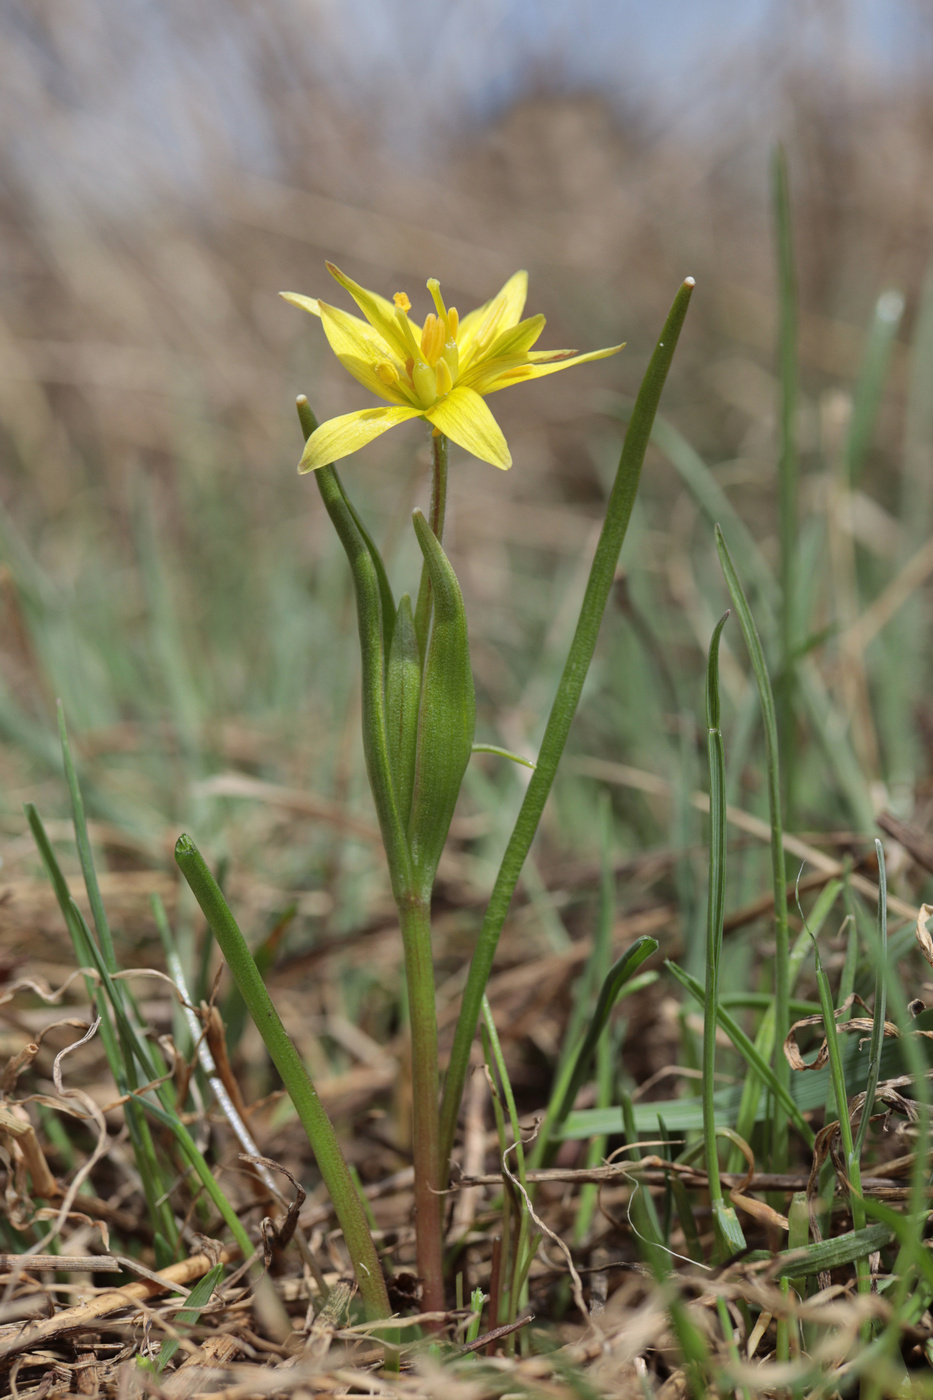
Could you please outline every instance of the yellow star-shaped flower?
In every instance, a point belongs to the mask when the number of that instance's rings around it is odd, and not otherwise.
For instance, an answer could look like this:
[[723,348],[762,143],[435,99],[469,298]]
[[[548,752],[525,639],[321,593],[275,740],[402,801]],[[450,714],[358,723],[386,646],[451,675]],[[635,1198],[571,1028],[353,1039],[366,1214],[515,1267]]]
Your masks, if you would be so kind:
[[421,418],[476,457],[506,470],[512,461],[504,435],[484,400],[488,395],[512,385],[617,353],[622,345],[581,354],[571,350],[533,351],[546,322],[543,314],[520,320],[527,296],[527,272],[517,271],[491,301],[460,319],[455,308],[446,308],[437,279],[426,282],[436,308],[420,327],[409,318],[410,302],[405,293],[396,293],[393,303],[360,286],[328,261],[328,272],[348,291],[364,315],[365,321],[319,300],[289,292],[281,293],[284,299],[320,317],[330,345],[340,362],[356,379],[390,406],[361,409],[321,424],[307,441],[298,471],[310,471],[351,454],[392,427],[413,418]]

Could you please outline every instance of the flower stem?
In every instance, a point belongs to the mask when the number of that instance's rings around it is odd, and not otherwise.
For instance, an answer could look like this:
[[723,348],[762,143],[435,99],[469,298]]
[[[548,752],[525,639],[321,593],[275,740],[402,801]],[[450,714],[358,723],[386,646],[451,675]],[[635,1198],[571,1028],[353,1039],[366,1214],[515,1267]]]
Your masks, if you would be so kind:
[[413,1116],[413,1145],[417,1254],[417,1268],[423,1284],[422,1305],[425,1311],[438,1311],[444,1308],[442,1237],[442,1176],[440,1159],[438,1043],[429,901],[413,893],[397,900],[404,949],[411,1033]]
[[[431,502],[428,518],[431,528],[439,543],[443,541],[447,494],[448,464],[448,439],[443,434],[432,436],[433,469]],[[424,655],[431,615],[432,587],[428,570],[425,564],[422,571],[415,613],[415,628],[422,656]]]

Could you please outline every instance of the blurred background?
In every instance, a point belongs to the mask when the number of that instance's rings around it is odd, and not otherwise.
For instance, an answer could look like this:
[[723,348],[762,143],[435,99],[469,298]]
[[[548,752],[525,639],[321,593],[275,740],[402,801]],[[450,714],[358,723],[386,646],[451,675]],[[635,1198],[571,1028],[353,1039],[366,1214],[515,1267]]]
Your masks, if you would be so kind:
[[[63,698],[123,936],[149,940],[148,890],[158,886],[175,911],[171,845],[184,824],[227,876],[251,934],[286,923],[293,951],[375,916],[387,895],[359,751],[355,633],[348,573],[310,478],[299,478],[295,394],[305,391],[320,419],[363,406],[367,395],[330,357],[318,322],[278,299],[284,288],[345,303],[324,270],[325,257],[386,296],[403,289],[423,316],[429,275],[462,312],[490,298],[518,266],[530,270],[529,312],[548,316],[542,345],[593,348],[627,340],[624,354],[496,399],[515,465],[507,475],[453,452],[449,547],[467,596],[480,705],[478,739],[533,753],[572,630],[630,401],[679,282],[692,274],[698,286],[663,405],[669,434],[650,452],[618,589],[543,841],[553,857],[595,859],[596,774],[610,779],[618,850],[675,850],[671,938],[680,939],[704,905],[703,826],[688,797],[704,780],[703,672],[711,627],[728,601],[712,544],[712,514],[725,501],[758,560],[776,571],[777,305],[769,165],[777,141],[787,150],[799,286],[801,620],[817,700],[801,720],[797,828],[866,832],[885,804],[923,825],[928,774],[927,556],[902,578],[928,536],[933,347],[933,12],[920,0],[578,0],[340,0],[8,0],[0,10],[0,742],[6,927],[14,950],[61,926],[25,833],[21,802],[35,799],[60,840],[68,833],[53,701]],[[397,593],[417,586],[409,510],[427,498],[427,441],[409,424],[345,463],[344,480],[386,553]],[[443,881],[452,906],[474,908],[489,884],[521,792],[521,772],[485,758],[473,764]],[[731,796],[756,812],[765,801],[738,632],[723,657]],[[838,470],[854,393],[875,356],[884,360],[857,473]],[[563,914],[532,861],[526,884],[540,938],[561,944]],[[750,898],[764,867],[736,865]],[[850,629],[881,598],[862,634]]]

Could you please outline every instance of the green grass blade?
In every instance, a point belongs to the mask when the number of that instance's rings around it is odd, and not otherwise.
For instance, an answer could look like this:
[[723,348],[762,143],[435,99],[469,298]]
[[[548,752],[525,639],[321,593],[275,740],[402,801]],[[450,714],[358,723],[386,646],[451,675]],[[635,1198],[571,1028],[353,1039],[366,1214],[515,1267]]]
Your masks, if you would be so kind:
[[[758,545],[711,470],[695,448],[660,412],[652,428],[651,441],[673,466],[711,526],[719,523],[732,543],[733,551],[744,574],[751,582],[756,591],[768,631],[774,626],[780,610],[780,588]],[[619,407],[618,416],[627,422],[632,409],[631,403]]]
[[[148,1124],[138,1104],[132,1100],[127,1105],[127,1127],[154,1230],[163,1237],[169,1250],[173,1250],[177,1241],[177,1230],[169,1202],[165,1199],[167,1188]],[[41,819],[33,804],[26,804],[24,810],[71,938],[76,960],[81,968],[104,966],[102,955],[78,907],[73,900]],[[111,1019],[112,1006],[105,985],[96,986],[89,977],[85,983],[89,1000],[94,1006],[100,1019],[100,1036],[110,1071],[119,1092],[124,1095],[136,1087],[134,1059],[123,1036],[118,1034]]]
[[718,657],[721,634],[730,615],[728,611],[717,623],[712,635],[707,665],[706,709],[710,794],[710,823],[705,988],[702,1057],[705,1159],[714,1219],[719,1229],[719,1244],[727,1255],[745,1248],[745,1243],[734,1209],[726,1208],[722,1193],[717,1149],[714,1093],[719,971],[724,919],[726,866],[725,765],[720,720]]
[[869,1054],[869,1069],[865,1102],[854,1145],[854,1155],[859,1162],[867,1132],[876,1089],[879,1082],[886,1012],[887,956],[887,903],[885,859],[881,842],[876,839],[875,846],[878,863],[878,883],[879,891],[877,917],[877,942],[873,951],[876,965],[875,988],[872,1015],[872,1029]]
[[[773,694],[757,629],[721,530],[716,528],[716,542],[722,567],[747,648],[758,690],[765,735],[767,779],[771,832],[772,881],[775,905],[775,1033],[771,1058],[778,1081],[786,1087],[789,1082],[789,1069],[781,1048],[784,1035],[789,1027],[789,945],[787,899],[787,882],[783,841],[777,723]],[[787,1119],[779,1115],[775,1125],[772,1148],[774,1170],[782,1170],[787,1160]]]
[[[742,1103],[736,1123],[736,1130],[740,1137],[749,1140],[755,1123],[759,1118],[762,1084],[755,1072],[747,1076],[742,1092]],[[821,892],[810,914],[810,928],[813,934],[818,934],[843,888],[841,881],[830,881]],[[771,995],[760,1021],[755,1039],[756,1049],[764,1055],[770,1055],[774,1039],[775,1011],[775,998]],[[803,931],[796,941],[789,955],[788,987],[792,991],[801,967],[810,949],[810,937]],[[729,1157],[729,1171],[744,1170],[744,1155],[736,1148]],[[811,1014],[814,1009],[812,1005],[799,1008],[790,1001],[788,1014],[796,1016]],[[815,1009],[820,1010],[818,1002]]]
[[[601,864],[600,901],[592,951],[588,964],[587,987],[601,985],[609,975],[612,933],[615,910],[615,882],[611,858],[612,814],[608,793],[603,793],[600,804],[601,826]],[[615,1057],[614,1042],[618,1043],[616,1036],[610,1031],[599,1039],[596,1051],[596,1107],[608,1107],[612,1100]],[[572,1236],[579,1245],[586,1237],[597,1205],[598,1189],[594,1183],[584,1183],[580,1191]],[[606,1137],[596,1135],[587,1146],[586,1165],[597,1166],[604,1160],[606,1148]]]
[[791,1277],[814,1274],[843,1267],[854,1262],[865,1261],[868,1255],[889,1243],[894,1235],[889,1225],[879,1224],[844,1233],[830,1240],[809,1245],[805,1250],[781,1253],[777,1256],[779,1277]]
[[[216,1265],[191,1288],[185,1301],[185,1307],[177,1313],[173,1321],[176,1329],[183,1329],[193,1326],[198,1322],[202,1309],[209,1303],[213,1293],[223,1274],[223,1265]],[[153,1364],[154,1371],[160,1376],[180,1345],[180,1337],[166,1337],[161,1345],[158,1356]]]
[[854,487],[859,480],[870,445],[890,364],[892,350],[897,336],[905,304],[904,296],[898,291],[891,289],[882,293],[877,300],[868,334],[862,363],[854,394],[845,451],[850,486]]
[[570,1065],[569,1071],[555,1098],[549,1106],[536,1143],[533,1161],[535,1166],[549,1164],[554,1154],[553,1139],[558,1135],[586,1078],[612,1010],[618,999],[644,962],[656,952],[659,946],[658,941],[649,935],[644,935],[635,942],[612,966],[602,985],[596,1007],[581,1045]]
[[797,339],[797,291],[787,163],[783,147],[777,147],[772,162],[772,196],[774,208],[779,320],[777,359],[779,387],[778,421],[779,425],[778,487],[779,499],[780,576],[782,599],[780,634],[782,691],[781,729],[788,793],[793,789],[792,660],[796,643],[798,520],[798,458],[796,436],[798,388]]
[[148,481],[140,474],[136,479],[133,519],[137,552],[150,623],[152,651],[157,665],[157,676],[166,697],[181,746],[193,763],[199,767],[203,729],[210,699],[203,695],[199,682],[204,679],[205,671],[198,676],[192,667],[182,625],[182,614],[173,586],[173,571],[165,557],[156,524],[156,517]]
[[[839,1124],[841,1144],[848,1177],[852,1188],[849,1194],[850,1208],[856,1233],[865,1227],[865,1215],[862,1197],[860,1164],[855,1151],[849,1115],[846,1081],[829,981],[822,964],[817,941],[814,936],[813,941],[817,983],[829,1058],[829,1067]],[[856,1260],[858,1292],[867,1292],[870,1288],[870,1279],[867,1264],[862,1256]]]
[[[633,1120],[639,1136],[653,1135],[656,1131],[658,1114],[662,1114],[670,1132],[702,1131],[702,1097],[685,1097],[672,1100],[638,1102],[633,1109]],[[568,1117],[561,1133],[563,1140],[587,1138],[596,1133],[617,1134],[623,1130],[623,1119],[619,1106],[606,1110],[589,1109],[573,1111]],[[881,1077],[888,1078],[914,1071],[908,1059],[908,1048],[928,1070],[933,1069],[933,1048],[928,1041],[919,1042],[906,1036],[886,1042],[881,1061]],[[833,1091],[829,1069],[825,1068],[793,1076],[791,1095],[802,1113],[821,1112]],[[867,1057],[860,1052],[856,1038],[847,1038],[841,1057],[845,1082],[854,1093],[865,1087],[867,1075]],[[741,1087],[718,1088],[714,1097],[717,1123],[720,1127],[735,1125],[742,1100]],[[904,1024],[916,1029],[933,1030],[933,1013],[931,1009],[913,1021],[905,1015]],[[767,1096],[760,1098],[754,1122],[766,1121],[769,1111]],[[893,1000],[893,982],[888,988],[889,998]]]
[[99,886],[88,834],[84,805],[66,729],[63,703],[59,700],[57,706],[59,732],[66,779],[70,796],[77,849],[92,915],[99,942],[108,969],[112,972],[118,970],[111,933]]
[[284,1083],[310,1143],[342,1229],[354,1265],[361,1294],[368,1313],[374,1317],[387,1317],[390,1311],[384,1278],[360,1197],[354,1185],[334,1129],[306,1069],[271,1000],[243,936],[221,892],[193,841],[184,834],[175,845],[176,861],[205,916],[255,1024]]
[[500,1322],[513,1322],[524,1300],[526,1279],[537,1247],[537,1234],[532,1232],[527,1193],[526,1158],[514,1095],[497,1031],[488,1000],[484,995],[482,1007],[482,1023],[485,1033],[487,1056],[494,1066],[508,1114],[514,1146],[515,1174],[525,1194],[512,1190],[520,1222],[517,1237],[512,1243],[510,1281],[503,1291],[503,1302],[507,1301],[505,1308],[500,1307]]
[[625,439],[574,637],[547,723],[537,761],[497,875],[467,979],[445,1082],[441,1114],[441,1160],[449,1162],[473,1041],[502,926],[552,786],[590,664],[633,507],[654,418],[687,311],[694,284],[689,278],[678,292],[641,385]]
[[[746,1064],[752,1068],[767,1092],[773,1095],[782,1105],[789,1118],[811,1148],[814,1141],[814,1134],[788,1087],[780,1083],[771,1067],[753,1042],[728,1012],[720,1001],[715,1009],[715,1022],[720,1025]],[[666,961],[665,966],[699,1004],[704,1006],[706,999],[706,992],[703,986],[687,972],[671,961]],[[717,1097],[715,1093],[711,1097],[714,1116],[717,1108]]]

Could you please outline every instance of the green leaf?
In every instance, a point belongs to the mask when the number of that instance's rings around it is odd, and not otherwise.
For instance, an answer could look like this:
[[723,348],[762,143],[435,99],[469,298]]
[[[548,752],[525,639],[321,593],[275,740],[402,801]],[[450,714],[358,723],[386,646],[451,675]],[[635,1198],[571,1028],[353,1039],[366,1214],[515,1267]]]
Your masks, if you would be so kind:
[[[732,1042],[739,1054],[758,1075],[768,1091],[776,1096],[810,1147],[813,1143],[814,1135],[789,1089],[778,1082],[770,1066],[760,1053],[755,1045],[725,1008],[720,1000],[716,1008],[716,1023],[720,1025]],[[686,990],[703,1006],[705,999],[705,991],[702,985],[682,968],[668,960],[664,964]]]
[[175,859],[208,922],[252,1018],[261,1035],[302,1123],[336,1212],[356,1273],[360,1291],[369,1316],[382,1317],[390,1315],[383,1274],[358,1192],[352,1180],[332,1124],[320,1100],[303,1061],[279,1017],[242,934],[220,890],[194,842],[184,833],[175,844]]
[[[367,771],[386,853],[394,893],[398,896],[410,885],[410,860],[403,822],[400,817],[389,763],[385,708],[386,630],[394,621],[394,606],[377,549],[362,529],[333,466],[324,466],[315,472],[315,480],[325,506],[347,556],[353,578],[356,600],[362,671],[362,738]],[[318,426],[304,395],[297,400],[298,417],[306,437]]]
[[834,1269],[864,1258],[889,1243],[894,1236],[893,1230],[886,1225],[874,1225],[862,1229],[851,1231],[826,1241],[810,1245],[806,1249],[783,1252],[777,1256],[779,1277],[794,1277],[813,1274]]
[[407,825],[411,811],[417,747],[419,704],[421,689],[421,662],[410,597],[405,593],[400,600],[389,655],[386,680],[386,723],[389,763],[395,788],[400,819]]
[[550,1106],[540,1132],[534,1158],[535,1165],[548,1165],[553,1155],[553,1140],[558,1136],[589,1070],[599,1042],[616,1001],[641,966],[659,947],[658,940],[646,935],[640,938],[614,963],[604,981],[586,1034],[564,1083],[559,1089],[553,1105],[553,1112]]
[[[178,1330],[195,1325],[199,1319],[202,1308],[209,1303],[215,1288],[223,1275],[223,1265],[216,1265],[193,1286],[187,1296],[185,1308],[179,1311],[174,1320],[174,1325]],[[163,1342],[153,1368],[156,1374],[161,1374],[177,1350],[180,1343],[180,1337],[167,1337]]]
[[429,572],[433,598],[433,618],[426,650],[421,688],[414,781],[408,833],[414,877],[422,898],[428,899],[471,751],[475,727],[475,695],[470,662],[467,624],[461,592],[453,569],[421,511],[412,513],[415,532]]
[[443,1160],[449,1160],[473,1042],[499,938],[517,884],[552,786],[595,649],[599,629],[613,584],[619,555],[629,524],[654,419],[695,285],[690,277],[679,288],[642,381],[625,438],[574,636],[544,733],[538,758],[498,872],[468,975],[445,1082],[441,1114],[441,1143]]

